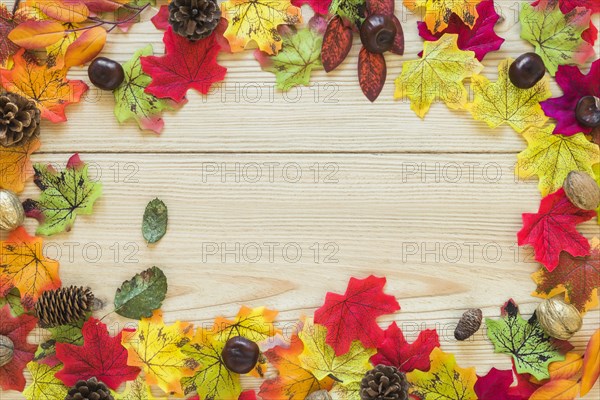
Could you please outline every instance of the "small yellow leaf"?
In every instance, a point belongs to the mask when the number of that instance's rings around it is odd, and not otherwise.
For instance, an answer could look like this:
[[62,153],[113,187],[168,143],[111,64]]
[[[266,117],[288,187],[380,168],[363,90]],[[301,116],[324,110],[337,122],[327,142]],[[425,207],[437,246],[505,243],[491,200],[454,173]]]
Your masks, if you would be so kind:
[[579,382],[564,379],[552,380],[537,389],[528,400],[571,400],[576,399],[579,388]]
[[583,374],[581,380],[581,396],[585,396],[594,386],[600,375],[600,328],[590,337],[584,356],[583,365]]
[[65,36],[65,28],[60,22],[49,20],[38,21],[35,20],[31,21],[27,21],[20,24],[7,35],[11,41],[20,46],[26,49],[39,49],[47,47],[57,42]]
[[449,16],[453,13],[457,14],[468,26],[472,27],[477,19],[478,15],[476,7],[482,0],[404,0],[404,5],[409,9],[414,11],[417,8],[425,8],[425,12],[424,21],[427,25],[428,29],[434,33],[442,31],[448,26],[448,22]]
[[277,311],[269,310],[264,307],[260,307],[252,309],[242,305],[235,319],[231,320],[221,317],[216,318],[213,328],[211,332],[214,335],[215,339],[224,343],[232,337],[241,336],[255,342],[260,342],[281,332],[273,324],[278,313]]
[[34,362],[27,363],[27,368],[31,375],[31,383],[27,386],[23,392],[23,396],[28,400],[59,399],[64,399],[67,394],[68,389],[60,380],[55,377],[55,373],[59,371],[63,366],[62,363],[52,367],[46,364]]
[[36,0],[32,4],[49,17],[58,21],[65,22],[73,22],[77,23],[86,21],[88,19],[90,12],[84,0]]

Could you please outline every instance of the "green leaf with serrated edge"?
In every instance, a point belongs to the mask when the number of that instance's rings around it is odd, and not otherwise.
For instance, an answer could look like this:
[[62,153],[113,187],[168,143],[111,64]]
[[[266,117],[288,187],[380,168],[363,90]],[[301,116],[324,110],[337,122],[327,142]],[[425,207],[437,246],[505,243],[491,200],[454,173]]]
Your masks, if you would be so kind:
[[358,26],[365,20],[365,15],[366,4],[365,0],[333,0],[330,5],[329,10],[330,14],[339,16],[347,19],[352,22]]
[[91,316],[91,312],[86,318],[71,324],[50,328],[48,330],[51,334],[50,338],[39,345],[34,357],[34,361],[39,361],[45,358],[54,356],[56,343],[65,343],[79,346],[83,345],[83,338],[82,329],[84,322]]
[[549,378],[548,365],[553,362],[564,360],[565,356],[561,354],[557,342],[546,334],[535,317],[528,322],[520,316],[518,306],[510,299],[503,307],[501,312],[502,318],[498,320],[486,319],[487,333],[489,338],[495,346],[495,352],[509,354],[513,357],[517,373],[529,373],[539,380]]
[[583,7],[576,7],[569,13],[563,14],[559,7],[558,0],[539,0],[538,5],[533,6],[526,2],[522,6],[520,15],[521,31],[521,37],[535,46],[535,51],[544,61],[546,67],[553,77],[559,65],[576,64],[582,64],[595,54],[594,47],[582,38],[582,32],[589,28],[591,16],[591,10]]
[[7,303],[10,308],[12,315],[19,316],[23,314],[25,310],[21,302],[20,294],[18,288],[13,288],[5,296],[0,298],[0,309],[4,307]]
[[35,233],[48,236],[70,230],[75,221],[77,215],[86,215],[92,213],[94,203],[100,196],[102,192],[102,184],[91,180],[88,175],[88,166],[80,160],[79,155],[75,154],[69,160],[65,170],[57,171],[52,165],[34,164],[35,175],[34,182],[43,191],[38,201],[28,199],[24,204],[27,216],[36,218],[40,223]]
[[116,313],[127,318],[135,319],[148,318],[152,316],[153,311],[160,308],[164,299],[165,299],[168,286],[166,277],[162,270],[157,267],[153,267],[135,275],[132,279],[124,282],[115,294],[114,304]]
[[54,366],[50,366],[46,364],[42,364],[34,362],[27,363],[27,368],[31,375],[30,383],[23,392],[24,397],[28,400],[53,400],[64,399],[68,393],[68,389],[59,379],[55,378],[55,373],[59,371],[63,366],[60,363]]
[[168,222],[168,210],[164,202],[157,198],[148,203],[144,213],[142,227],[142,232],[145,240],[150,244],[158,242],[166,233]]
[[152,45],[149,45],[144,48],[137,51],[131,59],[122,66],[125,72],[125,79],[121,85],[114,91],[115,101],[115,115],[119,123],[123,123],[128,120],[133,119],[138,123],[140,129],[147,129],[159,133],[164,126],[164,122],[161,117],[162,111],[173,109],[172,103],[167,100],[159,99],[152,95],[145,92],[145,88],[151,83],[152,78],[142,72],[140,57],[154,55]]
[[311,28],[304,28],[295,33],[283,37],[283,46],[281,51],[276,55],[270,57],[271,65],[263,69],[276,75],[277,88],[285,91],[300,85],[309,85],[311,72],[315,69],[323,69],[321,61],[321,48],[324,37]]

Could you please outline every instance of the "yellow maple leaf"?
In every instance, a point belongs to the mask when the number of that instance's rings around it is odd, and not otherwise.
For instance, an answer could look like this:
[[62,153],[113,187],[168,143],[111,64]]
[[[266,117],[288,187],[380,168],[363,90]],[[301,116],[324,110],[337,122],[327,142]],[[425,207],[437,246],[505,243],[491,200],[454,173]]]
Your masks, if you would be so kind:
[[141,367],[146,376],[146,380],[149,385],[157,385],[167,393],[182,394],[181,379],[193,375],[197,364],[182,352],[182,348],[191,340],[192,328],[190,324],[179,321],[169,326],[165,325],[160,311],[155,311],[151,318],[143,318],[140,322],[137,330],[132,332],[123,330],[122,344],[128,351],[128,365]]
[[302,22],[301,9],[291,5],[290,0],[229,0],[221,4],[222,15],[230,22],[223,36],[229,41],[232,53],[242,51],[250,41],[255,41],[261,51],[271,54],[276,54],[282,48],[282,38],[276,28],[282,24],[295,25]]
[[475,368],[462,368],[457,365],[454,355],[448,353],[444,353],[441,349],[436,348],[430,353],[431,366],[428,372],[424,372],[419,370],[415,370],[406,374],[408,380],[411,385],[410,393],[424,400],[444,399],[451,400],[476,400],[477,398],[474,389],[474,385],[477,379]]
[[62,369],[64,365],[60,364],[53,366],[35,362],[28,362],[27,368],[31,376],[31,380],[30,383],[23,392],[23,396],[28,400],[57,399],[63,399],[67,396],[68,389],[60,380],[55,377],[55,373]]
[[239,375],[228,370],[224,363],[221,354],[226,343],[216,340],[212,333],[202,330],[198,330],[192,341],[184,348],[185,355],[200,365],[192,377],[181,379],[185,395],[197,391],[201,399],[237,399],[241,391],[240,379]]
[[38,150],[41,144],[37,138],[19,146],[11,147],[0,146],[0,188],[6,189],[18,193],[23,192],[25,181],[34,175],[34,171],[30,159],[31,154]]
[[215,339],[224,343],[232,337],[241,336],[255,342],[260,342],[281,332],[280,330],[276,329],[273,323],[278,313],[277,311],[269,310],[264,307],[252,308],[242,306],[237,315],[233,320],[229,320],[223,317],[216,318],[213,328],[211,332]]
[[452,13],[457,14],[468,26],[473,27],[478,17],[478,13],[475,6],[483,0],[404,0],[404,4],[408,9],[413,11],[419,8],[425,8],[425,14],[423,19],[430,31],[436,33],[444,30],[447,26]]
[[445,102],[450,109],[463,109],[467,103],[467,92],[463,84],[463,80],[478,73],[483,69],[483,65],[474,57],[475,53],[471,51],[463,51],[457,48],[457,35],[445,34],[436,42],[425,42],[424,47],[423,57],[417,60],[404,62],[402,71],[395,81],[396,88],[395,93],[395,98],[403,98],[408,97],[411,101],[411,108],[421,119],[425,116],[434,100],[439,99]]
[[43,254],[43,240],[38,237],[31,237],[22,226],[12,232],[7,240],[0,242],[0,296],[4,296],[14,287],[19,289],[23,305],[30,309],[44,291],[59,288],[61,284],[58,271],[60,266],[57,261],[46,258]]
[[361,381],[365,373],[372,368],[369,359],[376,353],[376,349],[367,349],[362,345],[360,341],[353,341],[348,352],[340,356],[336,356],[333,348],[326,343],[327,328],[321,325],[315,324],[313,318],[307,318],[299,335],[304,345],[303,351],[298,357],[304,368],[309,371],[319,380],[323,380],[328,377],[333,378],[345,386]]
[[126,386],[124,391],[120,393],[116,393],[114,396],[115,400],[159,400],[154,396],[152,395],[150,386],[146,383],[141,375],[133,381],[127,382]]
[[589,142],[583,133],[570,136],[556,135],[552,133],[555,127],[552,123],[544,128],[531,128],[522,134],[528,142],[527,149],[518,154],[516,169],[517,175],[521,178],[527,179],[535,175],[539,177],[539,189],[543,196],[550,194],[561,188],[567,175],[572,171],[582,171],[594,177],[592,166],[600,157],[599,145]]
[[519,89],[511,83],[508,74],[510,66],[514,60],[509,58],[501,62],[498,68],[498,79],[494,84],[484,76],[478,75],[472,77],[472,82],[474,94],[474,102],[467,106],[476,120],[485,121],[491,128],[495,128],[505,123],[520,133],[530,127],[535,126],[541,127],[547,122],[548,118],[543,111],[539,103],[551,97],[552,95],[549,84],[549,77],[547,76],[530,89]]

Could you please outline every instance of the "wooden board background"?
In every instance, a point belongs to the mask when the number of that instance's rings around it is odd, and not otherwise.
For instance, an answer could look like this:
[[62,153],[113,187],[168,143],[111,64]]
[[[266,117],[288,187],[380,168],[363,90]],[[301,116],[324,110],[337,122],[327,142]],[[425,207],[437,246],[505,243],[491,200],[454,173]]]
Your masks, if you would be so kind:
[[[380,98],[373,105],[361,95],[356,76],[358,37],[347,61],[335,73],[314,72],[312,88],[299,88],[286,95],[274,89],[274,76],[261,71],[251,52],[219,56],[220,63],[228,68],[227,78],[208,98],[189,91],[189,102],[181,111],[165,113],[166,129],[161,136],[140,132],[134,124],[118,125],[112,113],[113,95],[91,89],[83,103],[68,108],[69,123],[43,126],[42,148],[33,160],[64,165],[71,154],[79,151],[95,177],[104,183],[104,193],[91,217],[79,217],[73,231],[47,238],[46,255],[60,259],[63,284],[88,285],[109,305],[99,315],[107,314],[113,294],[122,281],[153,264],[163,268],[171,285],[163,308],[166,321],[185,320],[201,325],[220,315],[233,317],[241,305],[266,306],[279,310],[283,329],[321,305],[327,291],[343,292],[350,276],[387,275],[387,291],[397,296],[403,311],[381,320],[383,326],[397,320],[413,341],[419,328],[438,328],[444,350],[455,353],[460,366],[475,366],[481,376],[492,367],[511,368],[508,356],[494,354],[483,329],[469,342],[456,343],[451,332],[464,309],[478,306],[489,318],[499,317],[499,307],[510,297],[518,301],[525,315],[531,314],[540,300],[529,296],[535,286],[529,276],[538,268],[529,249],[517,249],[516,232],[521,228],[521,212],[535,212],[541,199],[535,181],[517,182],[513,173],[516,154],[527,146],[523,138],[506,126],[493,131],[464,112],[452,112],[442,104],[435,104],[424,122],[415,116],[406,101],[393,101],[393,83],[405,60],[415,59],[423,44],[416,31],[416,16],[404,9],[398,0],[396,13],[403,22],[407,43],[404,58],[387,53],[388,79]],[[486,56],[484,75],[494,78],[499,61],[531,50],[531,46],[519,38],[518,12],[521,1],[496,1],[504,19],[495,29],[506,39],[502,51]],[[127,34],[111,34],[104,55],[125,62],[135,50],[151,43],[162,52],[161,34],[148,21],[150,14]],[[147,246],[141,237],[140,226],[145,203],[157,196],[169,205],[170,223],[168,234],[157,245]],[[572,340],[578,351],[582,351],[590,335],[600,326],[598,310],[587,313],[583,329]],[[580,228],[589,239],[600,234],[595,219]],[[120,329],[126,321],[110,316],[106,319],[113,330]],[[22,399],[17,392],[0,392],[1,400]],[[23,197],[36,197],[39,191],[29,182]],[[84,69],[72,72],[71,77],[87,80]],[[35,230],[35,222],[27,221],[29,233]],[[257,387],[257,381],[246,380],[247,387]],[[587,398],[599,398],[597,387]],[[561,93],[553,83],[553,94]],[[306,20],[312,13],[305,7]]]

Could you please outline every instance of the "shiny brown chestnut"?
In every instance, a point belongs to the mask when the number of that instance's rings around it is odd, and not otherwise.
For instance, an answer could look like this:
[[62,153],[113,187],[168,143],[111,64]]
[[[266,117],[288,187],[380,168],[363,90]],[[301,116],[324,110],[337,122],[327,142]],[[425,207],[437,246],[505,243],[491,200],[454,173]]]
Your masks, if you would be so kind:
[[241,336],[237,336],[229,339],[226,343],[221,354],[223,361],[228,370],[240,374],[246,374],[254,369],[258,361],[260,353],[258,345],[254,342]]
[[528,89],[534,86],[544,77],[546,70],[544,62],[542,58],[538,54],[530,52],[521,55],[509,66],[509,77],[514,86],[521,89]]
[[391,49],[392,48],[397,31],[396,25],[392,17],[390,16],[378,14],[372,14],[361,24],[360,35],[362,43],[367,50],[373,53],[382,53]]
[[88,68],[88,75],[91,82],[97,87],[103,90],[113,90],[120,86],[124,79],[125,75],[122,66],[116,61],[103,57],[98,57],[92,62]]
[[593,96],[583,96],[578,102],[576,109],[576,117],[578,122],[582,125],[588,127],[594,128],[600,126],[600,98]]

